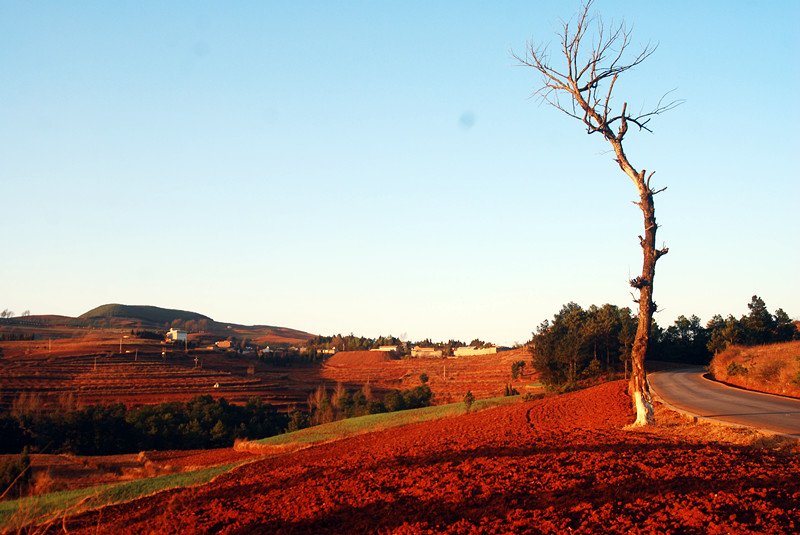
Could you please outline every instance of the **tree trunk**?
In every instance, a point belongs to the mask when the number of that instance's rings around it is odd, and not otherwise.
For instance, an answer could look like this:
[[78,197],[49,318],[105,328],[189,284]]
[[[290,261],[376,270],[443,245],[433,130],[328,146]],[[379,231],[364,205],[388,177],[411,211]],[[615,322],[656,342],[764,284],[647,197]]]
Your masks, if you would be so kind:
[[639,289],[640,293],[638,302],[639,306],[638,325],[631,354],[632,370],[629,386],[629,393],[633,399],[636,412],[636,420],[633,425],[637,426],[650,425],[654,423],[653,402],[644,368],[644,362],[648,346],[652,320],[655,307],[653,300],[653,283],[656,261],[659,255],[655,245],[657,227],[654,212],[653,193],[645,186],[646,193],[642,197],[640,205],[644,215],[645,236],[641,241],[643,252],[643,266],[641,276],[631,282],[632,286]]
[[[652,396],[644,369],[644,362],[647,352],[652,321],[656,306],[653,300],[653,284],[657,259],[667,253],[668,248],[656,249],[656,237],[657,227],[653,197],[656,192],[652,191],[645,171],[638,172],[630,165],[619,141],[615,139],[608,139],[614,148],[618,163],[622,169],[633,181],[640,195],[640,200],[637,204],[642,211],[644,222],[644,237],[639,236],[643,254],[642,274],[630,281],[631,286],[639,290],[639,309],[637,329],[631,353],[631,376],[628,389],[636,411],[634,426],[652,425],[654,420]],[[627,127],[623,119],[623,128]]]

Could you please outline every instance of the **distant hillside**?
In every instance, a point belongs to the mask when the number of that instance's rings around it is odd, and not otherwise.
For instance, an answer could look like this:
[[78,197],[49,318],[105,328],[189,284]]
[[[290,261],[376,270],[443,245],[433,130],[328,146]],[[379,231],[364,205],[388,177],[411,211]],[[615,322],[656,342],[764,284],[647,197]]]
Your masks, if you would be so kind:
[[204,319],[212,321],[211,318],[198,313],[188,311],[169,309],[146,305],[135,305],[107,304],[95,308],[79,316],[82,319],[111,318],[130,318],[157,323],[161,323],[170,322],[177,319],[186,321],[189,320],[200,320]]

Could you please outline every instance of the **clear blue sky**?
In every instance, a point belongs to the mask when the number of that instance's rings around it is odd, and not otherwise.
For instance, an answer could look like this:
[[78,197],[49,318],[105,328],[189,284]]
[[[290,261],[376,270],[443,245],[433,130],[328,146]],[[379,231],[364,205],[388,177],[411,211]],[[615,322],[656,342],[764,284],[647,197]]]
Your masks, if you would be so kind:
[[[558,19],[572,15],[577,3],[553,0],[501,2],[0,2],[0,187],[3,254],[0,263],[0,308],[75,316],[103,303],[147,304],[197,311],[220,321],[287,326],[320,334],[403,335],[412,340],[481,339],[503,344],[526,341],[538,324],[568,303],[633,306],[627,280],[641,270],[641,219],[632,182],[618,169],[601,138],[588,135],[577,121],[528,97],[540,80],[532,70],[516,66],[509,50],[523,53],[527,41],[552,42]],[[681,315],[745,314],[752,294],[800,318],[800,210],[798,108],[800,2],[678,1],[669,3],[599,0],[594,7],[605,18],[633,22],[635,42],[659,42],[658,51],[619,86],[619,98],[635,108],[652,104],[669,89],[686,104],[653,120],[654,134],[629,134],[627,152],[635,167],[656,171],[654,181],[669,189],[656,198],[661,239],[671,250],[658,264],[655,293],[662,327]]]

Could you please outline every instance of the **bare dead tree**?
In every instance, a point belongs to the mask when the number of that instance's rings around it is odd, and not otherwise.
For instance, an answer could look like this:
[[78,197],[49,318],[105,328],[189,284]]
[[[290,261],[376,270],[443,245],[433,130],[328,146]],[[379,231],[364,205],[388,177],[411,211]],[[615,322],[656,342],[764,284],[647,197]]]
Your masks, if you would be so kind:
[[653,189],[650,182],[654,172],[639,171],[630,162],[623,149],[623,142],[631,125],[650,133],[649,122],[653,117],[669,110],[680,104],[677,99],[666,103],[664,96],[652,109],[635,114],[629,112],[627,102],[623,102],[620,112],[613,109],[616,83],[621,75],[641,64],[655,52],[657,46],[648,44],[637,53],[631,51],[631,30],[623,23],[606,25],[601,18],[590,14],[593,0],[587,0],[579,9],[577,17],[562,23],[558,36],[560,44],[552,59],[547,45],[535,45],[529,42],[523,56],[511,53],[520,65],[533,68],[542,75],[542,84],[533,95],[583,123],[589,134],[599,133],[610,143],[615,155],[615,161],[637,188],[639,200],[634,202],[642,211],[644,218],[644,236],[638,236],[643,252],[642,274],[630,280],[630,285],[640,293],[633,298],[639,305],[638,324],[632,350],[632,372],[629,389],[637,415],[634,425],[648,425],[653,423],[653,404],[644,368],[651,324],[656,305],[653,299],[653,284],[657,260],[668,252],[668,248],[655,246],[657,228],[653,197],[667,188]]

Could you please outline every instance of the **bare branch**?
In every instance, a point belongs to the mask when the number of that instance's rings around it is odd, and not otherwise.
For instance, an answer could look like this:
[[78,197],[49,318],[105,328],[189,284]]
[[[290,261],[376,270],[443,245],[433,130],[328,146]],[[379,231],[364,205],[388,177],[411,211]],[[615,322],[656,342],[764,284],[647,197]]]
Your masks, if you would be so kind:
[[[542,75],[542,83],[531,96],[536,96],[570,116],[583,122],[589,134],[599,132],[610,141],[621,142],[626,134],[630,123],[645,131],[652,132],[648,123],[652,117],[673,109],[684,101],[675,99],[665,104],[665,99],[674,89],[664,94],[653,109],[641,111],[636,115],[628,113],[627,103],[623,103],[622,113],[614,114],[612,110],[612,98],[620,75],[638,66],[657,50],[658,44],[646,43],[639,52],[629,56],[632,40],[632,28],[627,27],[625,22],[605,24],[600,17],[591,14],[593,1],[583,3],[576,16],[566,22],[562,21],[559,35],[559,55],[563,61],[563,68],[554,67],[547,46],[528,43],[523,57],[512,52],[512,56],[523,66],[532,67]],[[595,41],[588,45],[588,30],[595,25]],[[614,132],[616,121],[621,124]],[[589,54],[583,55],[587,47]]]

